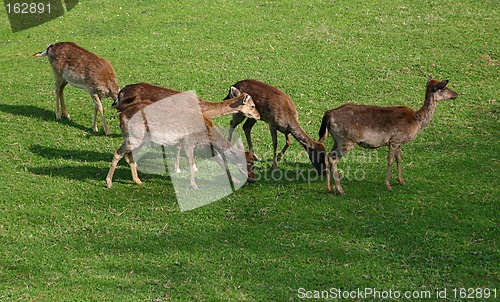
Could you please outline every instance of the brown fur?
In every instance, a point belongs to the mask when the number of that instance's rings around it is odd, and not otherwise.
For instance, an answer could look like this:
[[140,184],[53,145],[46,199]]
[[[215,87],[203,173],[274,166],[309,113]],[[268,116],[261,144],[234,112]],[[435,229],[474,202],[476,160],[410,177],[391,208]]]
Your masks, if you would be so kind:
[[[323,173],[325,168],[324,166],[325,150],[323,144],[312,140],[301,127],[298,121],[298,114],[293,102],[289,96],[275,87],[260,81],[247,79],[236,83],[233,86],[243,93],[247,93],[251,95],[263,121],[268,122],[273,144],[273,169],[278,169],[277,162],[281,159],[285,152],[292,142],[290,134],[302,144],[306,150],[313,165],[319,173]],[[251,130],[257,120],[248,117],[243,126],[249,149],[255,160],[259,160],[255,154],[251,138]],[[230,124],[229,141],[234,130],[246,117],[241,114],[234,114]],[[285,136],[286,141],[282,150],[277,155],[277,131],[282,132]],[[231,90],[226,99],[236,96]]]
[[[155,102],[179,93],[181,92],[144,82],[142,83],[133,84],[123,87],[119,92],[118,97],[113,104],[118,110],[122,110],[128,106],[132,105],[136,102],[143,100],[147,100]],[[233,113],[241,113],[247,116],[259,119],[260,115],[256,108],[252,99],[246,93],[222,102],[208,102],[198,97],[199,104],[203,114],[210,118],[214,118]]]
[[[127,85],[119,91],[118,96],[113,105],[118,111],[123,111],[130,106],[134,106],[144,100],[148,102],[156,102],[180,93],[181,92],[172,89],[166,88],[148,83],[143,82],[134,84]],[[198,97],[198,102],[203,114],[209,118],[216,118],[225,115],[235,113],[240,113],[251,118],[259,119],[260,115],[256,108],[251,96],[245,93],[236,92],[236,88],[232,87],[232,91],[239,96],[220,102],[208,102]],[[179,146],[175,164],[175,171],[180,172],[179,164],[181,148]],[[195,170],[197,170],[195,165]]]
[[327,188],[329,192],[333,192],[330,178],[333,170],[335,185],[340,194],[344,194],[337,169],[338,160],[357,145],[367,148],[376,148],[389,145],[388,166],[385,184],[388,190],[392,189],[390,182],[392,163],[396,158],[398,171],[398,180],[400,184],[405,185],[402,175],[401,166],[401,146],[413,140],[420,131],[428,125],[434,113],[438,101],[457,98],[458,94],[446,87],[447,81],[435,81],[430,76],[427,86],[424,105],[417,111],[404,106],[395,106],[387,107],[345,104],[335,109],[325,112],[319,132],[320,142],[324,141],[328,131],[334,139],[334,145],[326,160],[327,176]]
[[64,88],[68,83],[76,87],[87,90],[91,96],[94,103],[94,113],[92,127],[93,131],[97,131],[97,111],[101,114],[104,130],[107,135],[110,135],[105,119],[101,98],[111,97],[110,98],[116,99],[119,88],[114,70],[112,66],[109,62],[86,50],[72,42],[60,42],[48,46],[48,48],[44,51],[32,55],[36,57],[47,56],[54,73],[55,81],[56,107],[56,119],[60,121],[61,117],[60,106],[63,114],[66,118],[70,117],[67,111],[63,93]]

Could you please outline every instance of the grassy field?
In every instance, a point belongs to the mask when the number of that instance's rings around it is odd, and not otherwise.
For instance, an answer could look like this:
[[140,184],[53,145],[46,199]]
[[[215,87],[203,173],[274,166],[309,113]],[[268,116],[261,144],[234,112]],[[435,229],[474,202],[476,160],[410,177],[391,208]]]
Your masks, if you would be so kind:
[[[447,300],[459,300],[467,288],[481,288],[472,295],[490,290],[500,296],[499,144],[500,38],[499,1],[251,1],[85,1],[58,19],[24,31],[12,33],[4,8],[0,14],[0,130],[1,159],[0,236],[0,301],[297,301],[304,297],[337,288],[347,291],[368,288],[384,291],[414,291],[421,295],[447,289]],[[90,130],[93,106],[87,92],[71,87],[65,88],[70,120],[54,121],[55,102],[52,72],[46,58],[38,59],[28,56],[57,41],[73,41],[109,60],[116,70],[120,86],[145,81],[180,90],[195,90],[201,97],[215,102],[223,99],[232,83],[247,78],[257,78],[280,88],[291,96],[299,111],[299,122],[315,140],[323,112],[347,102],[383,105],[406,105],[416,109],[422,105],[427,76],[450,80],[449,87],[459,93],[457,100],[441,102],[431,123],[414,142],[403,147],[403,171],[408,187],[395,185],[391,193],[385,189],[386,150],[354,150],[339,164],[346,177],[342,182],[346,196],[327,194],[324,180],[303,178],[313,168],[299,143],[294,142],[280,164],[282,175],[271,175],[271,139],[265,122],[258,122],[253,131],[256,152],[263,160],[255,165],[260,180],[215,203],[187,212],[180,212],[169,176],[140,174],[145,186],[133,184],[128,166],[122,160],[116,172],[114,187],[108,190],[104,182],[114,150],[122,143],[117,115],[109,99],[103,100],[112,137]],[[230,116],[214,120],[220,126],[228,126]],[[333,146],[330,137],[325,146]]]

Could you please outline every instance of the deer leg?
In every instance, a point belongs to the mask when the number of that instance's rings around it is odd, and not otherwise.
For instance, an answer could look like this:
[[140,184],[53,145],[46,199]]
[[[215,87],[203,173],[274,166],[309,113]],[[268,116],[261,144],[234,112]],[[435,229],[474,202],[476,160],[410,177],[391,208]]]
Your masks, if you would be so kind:
[[[327,156],[327,161],[326,163],[330,165],[329,170],[333,171],[333,175],[335,183],[335,186],[338,191],[340,195],[346,195],[340,183],[340,175],[338,171],[338,163],[340,159],[357,145],[349,141],[342,141],[341,137],[334,133],[333,135],[334,141],[334,145],[331,152]],[[331,186],[330,184],[329,192],[332,192]],[[327,171],[329,175],[332,172]]]
[[273,147],[273,160],[272,164],[273,170],[277,170],[279,169],[277,163],[277,142],[278,144],[277,137],[277,130],[273,127],[270,125],[269,127],[271,135]]
[[114,172],[119,161],[123,156],[122,150],[124,149],[124,145],[123,145],[116,151],[115,151],[111,165],[108,173],[106,179],[107,187],[110,188],[112,187],[112,180],[114,173]]
[[396,154],[398,146],[394,144],[391,143],[389,146],[388,159],[388,165],[387,170],[386,179],[385,183],[387,190],[391,191],[392,189],[390,182],[392,165],[394,161]]
[[194,164],[195,166],[194,159],[194,150],[192,146],[185,146],[184,145],[186,154],[190,168],[190,182],[193,189],[197,190],[199,188],[198,187],[195,181],[195,169]]
[[[180,165],[180,156],[182,148],[182,146],[180,145],[177,146],[177,151],[174,168],[175,169],[175,173],[179,173],[181,172]],[[196,168],[196,164],[195,162],[194,167],[195,172],[199,171],[198,170],[197,166]]]
[[95,132],[99,131],[98,130],[97,125],[97,113],[99,109],[98,110],[98,106],[97,103],[94,103],[94,110],[92,126],[92,130]]
[[396,158],[398,173],[398,180],[401,185],[405,186],[406,184],[403,178],[402,173],[402,155],[401,146],[398,146],[396,153]]
[[106,122],[103,108],[102,103],[97,93],[91,93],[91,96],[94,102],[94,112],[92,128],[96,133],[98,131],[97,124],[97,112],[99,111],[100,114],[102,118],[102,120],[104,131],[106,135],[110,135],[111,133],[108,128]]
[[66,106],[64,100],[64,96],[63,91],[66,85],[67,85],[67,81],[66,81],[61,77],[56,76],[55,90],[56,98],[56,110],[55,114],[56,116],[56,120],[61,120],[61,108],[63,114],[66,118],[70,117],[67,111]]
[[233,114],[232,119],[230,122],[230,128],[228,132],[228,141],[230,141],[231,143],[233,133],[236,127],[246,118],[244,115],[240,113],[235,113],[237,114]]
[[344,195],[345,193],[340,183],[340,177],[338,171],[338,162],[339,158],[335,157],[337,156],[335,151],[331,151],[327,156],[326,161],[326,165],[327,173],[326,175],[327,189],[329,193],[334,193],[334,191],[332,186],[331,175],[333,171],[333,176],[335,184],[336,189],[338,190],[339,194]]
[[259,161],[259,159],[255,153],[254,150],[251,138],[251,130],[254,125],[257,121],[258,120],[248,118],[243,125],[243,128],[247,142],[249,150],[249,151],[252,155],[255,161]]
[[177,148],[177,152],[174,166],[175,172],[176,173],[180,173],[181,171],[179,166],[180,158],[180,154],[182,147],[183,146],[178,145]]
[[285,152],[290,145],[291,145],[292,141],[291,134],[289,133],[287,133],[283,135],[285,135],[285,140],[286,138],[285,144],[283,148],[277,156],[276,160],[279,161],[280,161]]
[[138,178],[137,165],[135,161],[134,161],[132,152],[129,152],[125,154],[128,163],[131,169],[132,178],[133,180],[136,184],[141,185],[143,184],[139,177]]
[[340,140],[334,138],[334,145],[331,150],[328,154],[326,159],[327,177],[327,188],[329,193],[333,193],[333,189],[331,185],[331,175],[333,171],[333,175],[336,189],[338,190],[339,194],[344,195],[345,193],[340,183],[340,176],[338,170],[338,162],[340,158],[352,148],[352,146],[345,144],[341,149],[339,142]]
[[345,193],[340,183],[340,177],[338,171],[338,164],[339,158],[334,158],[331,164],[333,169],[333,175],[335,183],[335,186],[338,191],[340,195],[345,195]]
[[331,153],[328,153],[325,161],[326,169],[326,177],[327,189],[329,193],[333,193],[333,189],[331,183],[331,176],[333,165],[333,160],[331,156]]

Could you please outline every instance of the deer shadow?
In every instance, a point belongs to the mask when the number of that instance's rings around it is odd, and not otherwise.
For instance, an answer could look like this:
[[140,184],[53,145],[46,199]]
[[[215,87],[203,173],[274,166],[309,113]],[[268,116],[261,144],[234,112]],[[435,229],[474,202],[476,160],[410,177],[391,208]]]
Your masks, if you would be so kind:
[[[51,160],[63,160],[63,164],[53,164],[41,167],[32,167],[27,169],[32,173],[36,175],[42,175],[59,177],[73,180],[84,181],[100,179],[105,180],[109,167],[105,168],[98,167],[93,163],[104,162],[111,163],[113,156],[113,152],[107,153],[88,150],[64,149],[50,147],[34,144],[29,148],[30,152],[46,159]],[[121,160],[115,173],[115,182],[133,183],[131,178],[129,165],[123,160]],[[141,179],[146,180],[160,178],[167,180],[171,180],[169,174],[163,175],[141,173]],[[87,165],[75,164],[71,165],[71,161],[83,163]]]
[[32,153],[40,156],[47,159],[63,159],[76,161],[83,162],[102,162],[100,161],[110,162],[113,158],[113,153],[105,153],[96,151],[86,150],[64,149],[49,147],[41,146],[43,145],[33,144],[29,149]]
[[[86,127],[77,123],[70,119],[64,118],[59,121],[56,121],[54,112],[46,109],[31,105],[16,105],[0,104],[0,111],[1,111],[15,115],[24,116],[30,118],[51,122],[54,121],[62,124],[63,125],[67,125],[86,132],[92,135],[99,136],[103,136],[106,134],[99,132],[94,132],[90,127]],[[121,137],[121,135],[113,134],[112,133],[111,137]]]

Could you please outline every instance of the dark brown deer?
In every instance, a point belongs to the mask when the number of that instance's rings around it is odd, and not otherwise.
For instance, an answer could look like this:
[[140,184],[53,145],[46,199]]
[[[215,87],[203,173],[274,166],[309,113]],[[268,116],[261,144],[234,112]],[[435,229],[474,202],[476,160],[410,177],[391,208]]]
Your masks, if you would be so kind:
[[[194,189],[198,188],[194,176],[196,171],[194,163],[194,149],[203,146],[209,146],[214,155],[223,153],[237,163],[237,156],[245,158],[244,150],[232,145],[218,132],[211,119],[206,116],[196,107],[197,103],[193,96],[193,101],[188,105],[179,106],[174,102],[162,107],[161,102],[155,102],[148,100],[137,100],[120,111],[120,127],[124,141],[115,153],[106,180],[108,188],[112,187],[112,180],[115,168],[120,159],[125,156],[130,166],[133,180],[138,184],[142,184],[137,172],[137,166],[133,157],[133,151],[139,149],[148,140],[158,145],[169,146],[181,146],[185,149],[190,168],[191,180],[191,185]],[[254,175],[249,173],[250,181],[255,180]],[[246,168],[253,166],[251,162],[246,162]],[[240,172],[245,171],[243,167],[237,166]],[[134,127],[130,130],[130,122]],[[225,164],[218,162],[221,166]]]
[[389,146],[388,165],[385,184],[388,190],[392,190],[390,182],[391,170],[394,159],[396,159],[398,172],[398,180],[401,185],[406,185],[402,175],[401,161],[402,163],[401,146],[413,140],[419,132],[428,125],[437,107],[438,101],[457,98],[458,94],[446,87],[448,80],[436,81],[430,76],[427,83],[424,105],[417,111],[404,106],[381,107],[377,106],[345,104],[335,109],[326,111],[319,131],[320,142],[324,141],[328,131],[334,139],[334,146],[327,156],[326,162],[327,175],[326,179],[328,192],[333,192],[331,181],[331,173],[333,173],[336,188],[342,196],[344,192],[341,186],[337,166],[339,159],[357,145],[373,149],[383,146]]
[[[238,96],[219,102],[208,102],[198,97],[198,104],[204,115],[210,119],[229,114],[240,113],[247,117],[259,119],[260,115],[250,95],[244,93],[240,93],[235,87],[231,87],[233,94]],[[129,107],[141,102],[143,100],[155,102],[178,94],[182,92],[143,82],[124,86],[119,92],[118,96],[113,105],[118,111],[122,111]],[[181,148],[179,147],[175,164],[175,168],[176,172],[180,172],[179,165],[179,161]],[[195,170],[197,169],[195,165]]]
[[[248,79],[235,83],[232,87],[238,88],[235,90],[231,89],[226,99],[236,97],[238,92],[247,93],[252,96],[256,107],[260,114],[260,119],[268,123],[271,135],[273,146],[273,169],[278,169],[278,162],[292,142],[291,135],[300,142],[307,152],[313,165],[319,173],[323,174],[325,168],[324,163],[326,151],[322,143],[317,142],[310,138],[300,125],[298,121],[298,114],[293,102],[289,96],[275,87],[260,81]],[[255,154],[251,138],[251,129],[257,121],[256,119],[248,118],[239,113],[235,113],[231,121],[228,139],[231,141],[233,131],[239,124],[247,118],[243,126],[249,150],[255,160],[259,160]],[[281,151],[277,154],[277,131],[282,132],[285,136],[285,144]]]
[[[248,117],[261,118],[251,97],[247,93],[242,94],[235,91],[234,94],[239,96],[220,102],[211,102],[198,98],[199,105],[204,115],[212,119],[225,115],[235,113],[240,113]],[[180,93],[182,92],[179,91],[143,82],[141,83],[127,85],[120,90],[117,98],[113,104],[119,111],[141,100],[147,100],[155,102]],[[230,88],[234,91],[236,87]]]
[[32,55],[36,57],[48,56],[49,61],[54,73],[55,81],[56,107],[56,119],[61,120],[61,108],[63,115],[68,119],[70,116],[67,111],[63,93],[64,88],[68,83],[75,87],[87,90],[94,101],[94,111],[92,127],[93,131],[98,131],[97,124],[97,112],[101,114],[104,131],[107,135],[111,134],[106,123],[101,98],[109,97],[116,100],[119,88],[116,80],[116,76],[113,68],[109,61],[99,57],[93,53],[86,50],[72,42],[59,42],[48,46],[44,51]]

